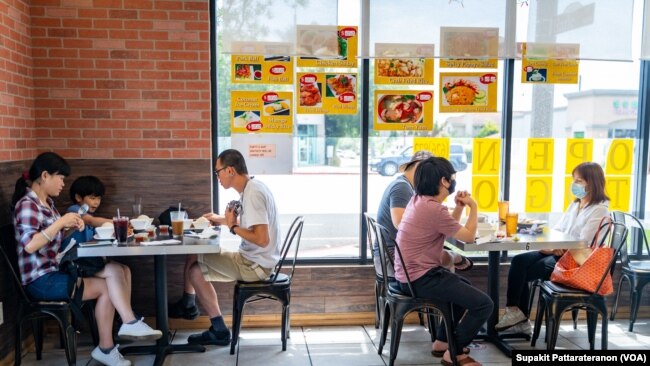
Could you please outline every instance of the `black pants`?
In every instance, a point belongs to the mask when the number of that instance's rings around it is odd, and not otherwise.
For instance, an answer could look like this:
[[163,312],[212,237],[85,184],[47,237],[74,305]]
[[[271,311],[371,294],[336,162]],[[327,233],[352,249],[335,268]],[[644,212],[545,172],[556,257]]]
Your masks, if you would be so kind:
[[508,276],[507,298],[506,305],[510,307],[517,306],[529,318],[529,299],[530,293],[529,282],[537,279],[548,280],[550,277],[556,263],[559,258],[553,255],[546,255],[536,251],[531,251],[514,256],[511,263]]
[[[463,347],[467,346],[477,334],[480,328],[492,312],[493,303],[488,295],[475,287],[466,279],[441,267],[437,267],[430,270],[423,276],[411,283],[418,297],[453,303],[453,312],[456,328],[457,354],[461,354]],[[437,330],[436,339],[447,343],[446,330],[444,323]],[[408,293],[408,285],[400,283],[402,290]]]

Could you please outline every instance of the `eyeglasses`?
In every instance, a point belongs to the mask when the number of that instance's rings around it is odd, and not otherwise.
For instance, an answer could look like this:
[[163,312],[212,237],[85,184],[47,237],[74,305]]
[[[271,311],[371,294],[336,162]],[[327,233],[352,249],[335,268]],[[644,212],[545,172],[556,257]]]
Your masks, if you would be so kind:
[[223,167],[219,169],[214,170],[214,174],[218,177],[220,172],[221,171],[229,167],[226,166],[224,167]]

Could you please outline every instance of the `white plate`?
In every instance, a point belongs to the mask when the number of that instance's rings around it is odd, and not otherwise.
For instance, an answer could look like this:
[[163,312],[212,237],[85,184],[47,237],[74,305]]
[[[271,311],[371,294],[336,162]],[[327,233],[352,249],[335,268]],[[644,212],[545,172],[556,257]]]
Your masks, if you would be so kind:
[[103,241],[79,243],[81,244],[78,245],[83,248],[84,247],[88,247],[103,246],[112,245],[114,241],[115,240],[101,240]]
[[109,238],[100,238],[96,233],[93,237],[94,240],[99,241],[111,241],[115,239],[114,235]]

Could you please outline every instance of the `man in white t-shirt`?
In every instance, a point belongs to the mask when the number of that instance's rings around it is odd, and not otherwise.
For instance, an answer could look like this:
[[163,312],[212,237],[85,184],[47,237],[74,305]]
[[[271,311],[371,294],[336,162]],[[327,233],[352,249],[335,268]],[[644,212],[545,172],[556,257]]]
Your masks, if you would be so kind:
[[257,281],[266,279],[280,258],[281,239],[277,208],[272,194],[265,184],[249,176],[244,158],[238,150],[228,149],[218,155],[214,172],[224,189],[232,188],[241,194],[239,203],[229,204],[224,216],[210,213],[203,216],[216,225],[226,225],[231,233],[242,238],[238,252],[223,251],[217,254],[208,254],[189,257],[186,266],[185,294],[181,302],[186,308],[197,307],[192,301],[185,301],[189,298],[194,301],[193,291],[210,317],[211,327],[207,331],[189,336],[188,343],[207,345],[228,345],[230,341],[230,332],[223,320],[219,306],[216,292],[209,281]]

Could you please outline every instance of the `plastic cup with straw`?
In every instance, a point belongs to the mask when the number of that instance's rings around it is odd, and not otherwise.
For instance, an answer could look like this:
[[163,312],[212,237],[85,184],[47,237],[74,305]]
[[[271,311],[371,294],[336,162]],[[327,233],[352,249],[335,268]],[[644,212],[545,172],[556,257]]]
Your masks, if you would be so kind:
[[117,210],[117,216],[113,218],[114,229],[116,238],[118,242],[127,242],[128,233],[128,228],[129,218],[121,216],[119,208]]

